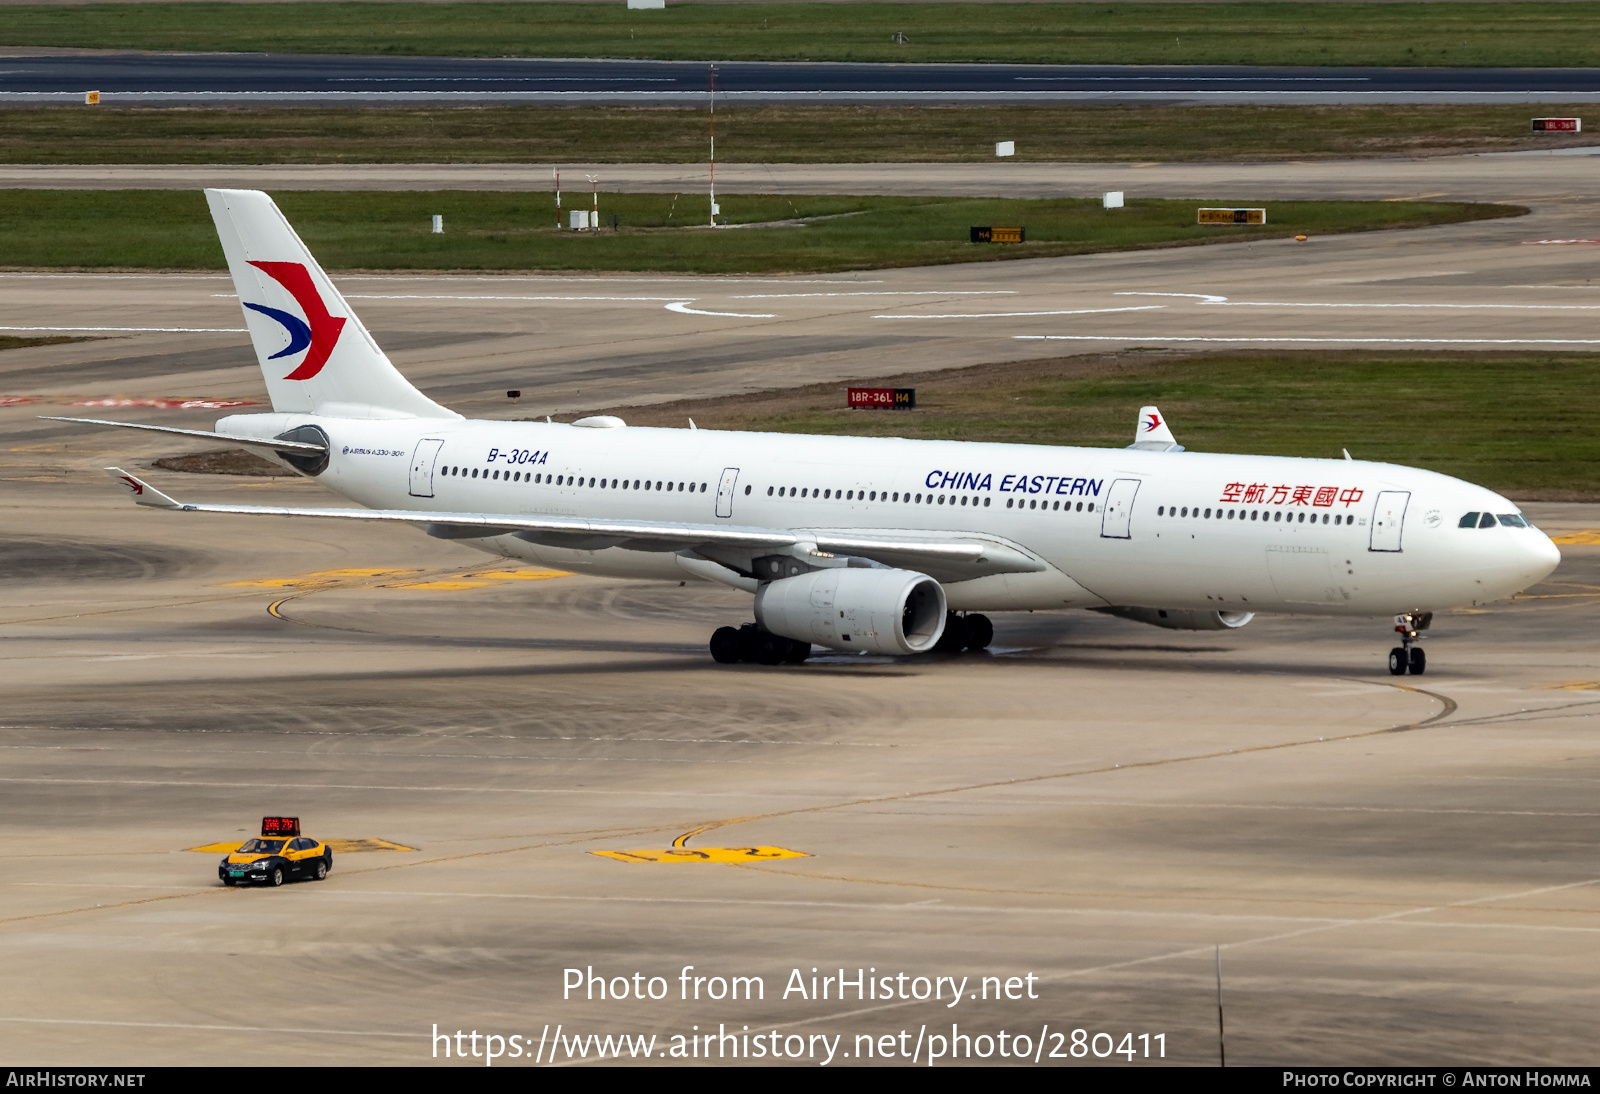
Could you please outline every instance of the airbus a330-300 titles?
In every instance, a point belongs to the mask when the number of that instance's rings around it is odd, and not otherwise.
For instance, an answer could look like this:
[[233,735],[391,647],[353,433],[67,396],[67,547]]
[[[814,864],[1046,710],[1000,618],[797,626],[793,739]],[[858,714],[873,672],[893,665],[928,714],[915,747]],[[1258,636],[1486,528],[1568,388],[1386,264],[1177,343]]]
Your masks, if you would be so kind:
[[1371,462],[1183,452],[1156,407],[1141,408],[1132,446],[1110,449],[628,427],[610,415],[563,424],[465,419],[422,394],[395,369],[268,196],[257,191],[207,190],[208,198],[274,411],[224,417],[213,432],[102,422],[247,445],[361,506],[309,508],[181,503],[120,468],[107,469],[143,505],[180,512],[405,523],[491,553],[573,571],[629,578],[705,579],[752,593],[755,622],[718,629],[710,643],[716,661],[803,661],[813,646],[896,655],[987,647],[994,631],[985,611],[1091,609],[1174,629],[1236,629],[1261,612],[1393,618],[1402,640],[1389,657],[1394,674],[1425,670],[1418,637],[1436,610],[1502,599],[1546,577],[1560,561],[1557,548],[1504,497],[1433,472]]

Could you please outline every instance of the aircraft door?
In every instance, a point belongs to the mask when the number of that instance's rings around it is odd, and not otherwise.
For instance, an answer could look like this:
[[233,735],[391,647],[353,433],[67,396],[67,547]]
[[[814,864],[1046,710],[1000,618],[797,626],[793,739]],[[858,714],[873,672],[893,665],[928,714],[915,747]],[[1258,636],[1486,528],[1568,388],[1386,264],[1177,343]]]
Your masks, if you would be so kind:
[[416,497],[434,497],[433,483],[434,466],[444,442],[443,439],[430,438],[419,441],[411,459],[410,474],[410,495]]
[[1403,523],[1410,496],[1409,491],[1383,491],[1378,494],[1372,520],[1369,550],[1376,552],[1401,552]]
[[723,472],[719,485],[716,501],[716,516],[722,518],[731,517],[735,488],[739,472],[739,468],[726,468]]
[[1103,506],[1102,527],[1101,537],[1131,539],[1131,508],[1142,480],[1135,479],[1117,479],[1112,483]]

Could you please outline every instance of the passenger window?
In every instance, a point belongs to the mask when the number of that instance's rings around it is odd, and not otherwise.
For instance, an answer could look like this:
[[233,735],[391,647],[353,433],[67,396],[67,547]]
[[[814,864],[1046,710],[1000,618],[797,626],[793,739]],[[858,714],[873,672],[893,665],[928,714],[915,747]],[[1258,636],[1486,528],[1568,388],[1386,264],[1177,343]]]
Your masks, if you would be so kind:
[[744,493],[746,496],[750,495],[752,491],[752,486],[748,484],[745,488]]
[[1465,528],[1472,528],[1476,527],[1480,514],[1477,512],[1469,512],[1462,517],[1459,522],[1458,527]]
[[990,498],[985,497],[983,503],[984,507],[989,507],[990,503]]
[[1164,510],[1164,506],[1158,506],[1157,516],[1163,516],[1165,511]]
[[1484,513],[1481,518],[1478,527],[1481,528],[1491,528],[1495,526],[1496,522],[1492,513]]
[[1087,511],[1091,513],[1095,512],[1095,504],[1091,502],[1088,504]]
[[1007,505],[1008,510],[1013,507],[1015,499],[1008,498]]

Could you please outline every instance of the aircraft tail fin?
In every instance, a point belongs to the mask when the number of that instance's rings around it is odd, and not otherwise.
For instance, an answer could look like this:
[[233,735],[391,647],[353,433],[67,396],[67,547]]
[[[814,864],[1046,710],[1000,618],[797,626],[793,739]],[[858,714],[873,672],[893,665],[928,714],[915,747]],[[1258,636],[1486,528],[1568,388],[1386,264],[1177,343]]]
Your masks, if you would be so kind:
[[268,195],[260,191],[207,189],[206,195],[275,412],[316,413],[339,417],[383,418],[394,417],[459,418],[414,388],[393,366]]
[[1146,406],[1141,408],[1136,426],[1134,443],[1128,447],[1132,449],[1154,451],[1183,451],[1183,447],[1177,443],[1168,425],[1156,406]]

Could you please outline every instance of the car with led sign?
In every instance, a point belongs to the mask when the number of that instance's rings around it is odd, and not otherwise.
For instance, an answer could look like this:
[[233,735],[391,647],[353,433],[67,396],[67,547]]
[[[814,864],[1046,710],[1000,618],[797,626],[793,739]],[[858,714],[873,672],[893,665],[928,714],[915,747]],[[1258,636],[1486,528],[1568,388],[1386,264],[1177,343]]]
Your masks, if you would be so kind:
[[298,818],[263,818],[262,835],[247,841],[219,862],[218,873],[223,885],[256,884],[279,886],[290,880],[311,879],[324,880],[332,867],[332,851],[325,843],[300,834]]

